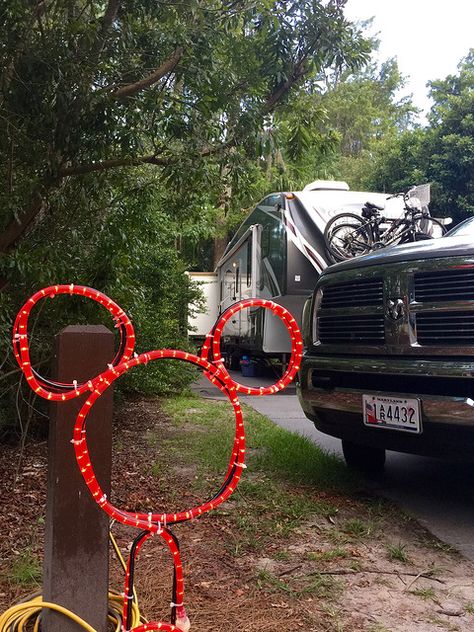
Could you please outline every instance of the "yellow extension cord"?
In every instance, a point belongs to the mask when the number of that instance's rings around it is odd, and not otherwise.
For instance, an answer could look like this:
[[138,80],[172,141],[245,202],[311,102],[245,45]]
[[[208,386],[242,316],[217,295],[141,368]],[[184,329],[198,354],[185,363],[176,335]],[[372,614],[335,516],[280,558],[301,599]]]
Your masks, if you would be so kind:
[[[48,609],[59,612],[74,621],[88,632],[97,632],[89,624],[76,614],[59,605],[43,601],[41,595],[35,595],[26,601],[13,606],[0,616],[0,632],[25,632],[29,623],[34,623],[32,632],[39,632],[41,610]],[[122,612],[123,596],[119,593],[110,590],[108,597],[109,609],[108,620],[115,625],[115,632],[120,632],[122,628]],[[132,603],[132,619],[131,624],[132,628],[147,622],[140,614],[135,591],[134,592],[135,598]],[[126,572],[126,565],[113,535],[109,533],[110,540],[121,565]]]

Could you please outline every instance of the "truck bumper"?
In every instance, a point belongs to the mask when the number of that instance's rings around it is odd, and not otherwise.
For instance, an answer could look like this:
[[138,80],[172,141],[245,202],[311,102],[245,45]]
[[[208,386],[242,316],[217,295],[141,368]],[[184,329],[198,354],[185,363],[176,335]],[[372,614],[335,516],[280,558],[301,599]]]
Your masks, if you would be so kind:
[[[359,444],[416,454],[474,460],[474,364],[473,360],[426,359],[422,360],[372,357],[343,357],[339,358],[305,354],[301,367],[297,392],[303,411],[319,430],[327,434]],[[422,432],[418,435],[410,435],[403,431],[364,426],[362,414],[362,394],[416,397],[421,400]]]

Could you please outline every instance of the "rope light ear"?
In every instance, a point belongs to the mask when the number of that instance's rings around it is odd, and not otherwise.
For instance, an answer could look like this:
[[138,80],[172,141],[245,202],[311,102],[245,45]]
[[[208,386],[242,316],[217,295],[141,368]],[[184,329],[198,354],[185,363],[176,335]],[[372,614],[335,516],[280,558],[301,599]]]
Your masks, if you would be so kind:
[[66,401],[77,397],[94,388],[95,383],[101,379],[101,375],[92,378],[83,384],[78,384],[76,380],[71,384],[58,382],[47,379],[38,374],[31,364],[28,336],[28,320],[31,312],[37,303],[44,299],[63,294],[81,296],[92,300],[98,303],[110,313],[120,331],[120,344],[116,355],[109,366],[115,366],[131,357],[134,351],[135,343],[135,335],[132,323],[121,307],[104,294],[94,289],[85,286],[71,284],[67,285],[58,285],[47,287],[35,293],[21,308],[15,320],[12,337],[14,355],[29,385],[36,394],[51,401]]
[[[149,632],[155,630],[187,632],[190,626],[184,605],[184,581],[178,543],[168,526],[196,518],[216,508],[234,492],[245,468],[245,433],[242,410],[236,392],[252,395],[265,395],[275,393],[284,388],[292,381],[300,366],[303,345],[300,331],[294,318],[284,307],[265,299],[247,299],[233,305],[224,312],[207,336],[200,356],[173,349],[160,349],[138,355],[134,352],[135,335],[132,323],[120,306],[105,295],[89,287],[70,284],[50,286],[34,294],[25,304],[17,315],[13,329],[13,349],[18,363],[33,391],[42,397],[56,402],[65,401],[87,393],[88,397],[77,415],[72,440],[77,464],[93,499],[111,519],[142,530],[129,557],[123,597],[123,632]],[[197,506],[174,513],[132,512],[114,506],[103,491],[95,474],[87,442],[87,418],[95,402],[118,378],[134,367],[165,359],[183,361],[200,367],[208,379],[226,395],[234,411],[235,433],[232,449],[223,483],[213,497]],[[28,318],[33,307],[43,298],[53,298],[59,294],[79,295],[94,300],[109,311],[121,336],[118,352],[105,371],[81,384],[74,380],[72,384],[51,381],[39,375],[31,366],[28,337]],[[227,321],[237,312],[243,309],[257,307],[270,310],[281,319],[290,336],[292,349],[288,366],[282,378],[269,387],[249,387],[233,380],[225,368],[220,351],[222,332]],[[172,623],[152,622],[130,628],[134,589],[133,584],[133,572],[136,555],[144,542],[153,534],[160,535],[166,542],[172,555],[174,567],[172,610]]]
[[303,351],[303,344],[301,332],[295,319],[290,312],[280,305],[272,301],[264,299],[246,299],[232,305],[219,318],[206,338],[206,342],[202,349],[201,357],[208,359],[212,352],[212,362],[217,365],[221,372],[226,372],[222,364],[220,346],[224,327],[228,320],[236,313],[244,309],[250,309],[259,307],[269,310],[281,319],[289,334],[291,345],[291,353],[287,368],[282,377],[273,384],[266,387],[250,387],[232,380],[236,391],[249,395],[259,396],[273,394],[285,388],[294,378],[300,367]]

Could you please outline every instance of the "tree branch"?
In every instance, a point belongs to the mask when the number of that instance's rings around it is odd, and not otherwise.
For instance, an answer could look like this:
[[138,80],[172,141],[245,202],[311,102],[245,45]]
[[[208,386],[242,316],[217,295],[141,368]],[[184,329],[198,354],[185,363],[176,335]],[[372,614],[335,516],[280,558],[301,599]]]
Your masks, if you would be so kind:
[[173,71],[183,56],[184,49],[182,47],[178,47],[168,59],[164,62],[154,71],[146,77],[134,83],[125,85],[112,93],[112,97],[116,99],[122,99],[133,95],[153,85],[169,73]]
[[[62,178],[70,176],[83,175],[95,172],[102,172],[111,169],[122,167],[133,167],[148,164],[159,166],[169,166],[179,161],[179,156],[159,156],[156,154],[134,157],[113,158],[98,162],[60,167],[57,173],[58,177]],[[232,147],[235,143],[235,139],[233,138],[225,143],[213,146],[206,146],[199,152],[198,156],[202,158],[214,155],[228,148]]]
[[[0,234],[0,254],[8,252],[17,243],[40,213],[43,207],[45,193],[49,190],[60,185],[62,179],[71,176],[85,175],[96,172],[101,172],[120,167],[134,167],[146,164],[161,166],[167,166],[179,161],[179,156],[160,157],[154,154],[145,156],[116,158],[85,164],[64,166],[59,168],[54,179],[50,178],[37,186],[33,193],[27,209],[17,218],[12,219],[5,229]],[[207,146],[198,153],[202,157],[211,156],[233,145],[233,139],[226,143],[215,146]]]
[[295,66],[289,78],[285,81],[279,84],[273,91],[266,100],[261,111],[265,115],[271,113],[277,105],[289,91],[309,70],[306,58],[298,62]]
[[315,575],[343,575],[366,574],[395,575],[399,576],[415,577],[415,579],[424,578],[440,583],[445,584],[445,580],[436,577],[429,570],[421,573],[397,571],[393,571],[373,569],[337,569],[330,571],[317,571],[310,574]]
[[35,218],[38,216],[43,206],[43,187],[37,187],[33,194],[28,208],[17,218],[12,219],[5,229],[0,234],[0,253],[4,253],[11,249],[16,243],[21,238]]
[[263,115],[271,113],[279,102],[298,81],[307,74],[310,68],[308,61],[309,56],[313,54],[321,38],[321,34],[318,34],[302,53],[298,61],[294,64],[293,69],[287,80],[279,84],[268,97],[262,109]]
[[102,19],[101,32],[103,38],[107,32],[116,18],[120,2],[120,0],[109,0],[107,8]]
[[62,178],[65,177],[79,175],[84,175],[95,172],[101,172],[120,167],[129,167],[138,166],[144,164],[151,164],[161,166],[165,166],[172,163],[171,158],[161,158],[155,155],[147,155],[147,156],[115,158],[93,163],[74,165],[62,167],[58,170],[58,176]]

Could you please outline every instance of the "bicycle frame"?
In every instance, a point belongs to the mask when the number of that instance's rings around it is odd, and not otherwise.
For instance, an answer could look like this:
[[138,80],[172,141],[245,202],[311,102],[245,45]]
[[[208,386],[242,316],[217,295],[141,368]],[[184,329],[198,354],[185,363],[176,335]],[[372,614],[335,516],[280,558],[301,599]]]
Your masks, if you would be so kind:
[[[368,231],[373,242],[372,247],[378,243],[384,247],[392,245],[401,241],[406,236],[415,232],[414,220],[416,219],[413,215],[410,219],[407,215],[397,219],[391,219],[380,216],[376,216],[361,226],[364,230]],[[385,230],[381,232],[380,226],[384,223],[388,223],[391,225]],[[398,229],[402,226],[406,227],[398,233]]]

